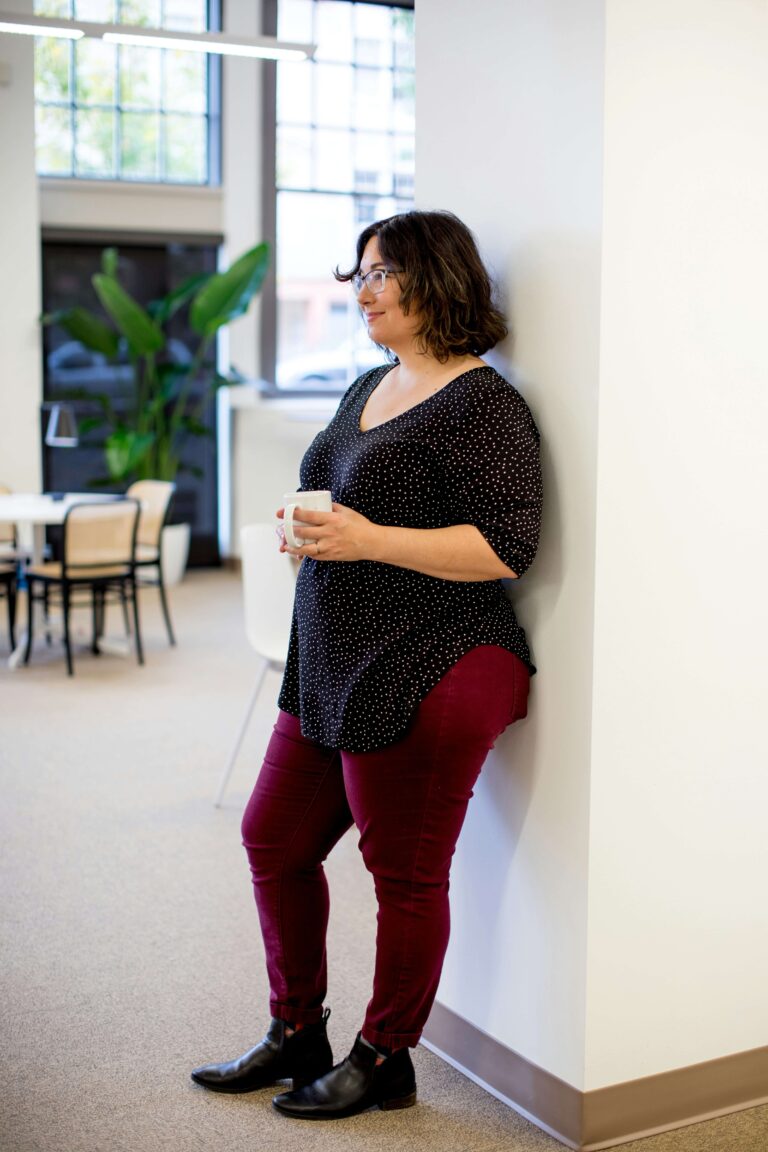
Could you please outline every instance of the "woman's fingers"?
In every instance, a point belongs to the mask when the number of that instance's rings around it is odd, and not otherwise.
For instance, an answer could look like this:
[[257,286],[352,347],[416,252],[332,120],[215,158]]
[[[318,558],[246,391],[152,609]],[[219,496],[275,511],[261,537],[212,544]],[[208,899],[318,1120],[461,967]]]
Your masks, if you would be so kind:
[[303,509],[297,504],[294,511],[294,520],[301,521],[302,525],[307,525],[320,526],[327,522],[333,515],[333,513],[308,509]]
[[333,503],[331,512],[304,510],[297,504],[294,514],[294,535],[305,542],[301,547],[294,548],[284,540],[281,549],[297,557],[310,557],[314,559],[348,561],[362,558],[360,540],[361,530],[370,523],[359,514],[342,505]]

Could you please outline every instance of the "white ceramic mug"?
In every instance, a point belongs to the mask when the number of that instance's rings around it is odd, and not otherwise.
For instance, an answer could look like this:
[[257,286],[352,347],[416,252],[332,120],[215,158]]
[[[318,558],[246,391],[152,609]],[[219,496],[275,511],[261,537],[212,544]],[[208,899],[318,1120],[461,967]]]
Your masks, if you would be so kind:
[[303,492],[292,492],[284,494],[284,516],[283,523],[286,541],[290,547],[301,548],[307,541],[296,534],[294,526],[298,526],[305,522],[293,518],[296,508],[308,510],[327,512],[332,511],[332,493],[328,490],[315,490]]

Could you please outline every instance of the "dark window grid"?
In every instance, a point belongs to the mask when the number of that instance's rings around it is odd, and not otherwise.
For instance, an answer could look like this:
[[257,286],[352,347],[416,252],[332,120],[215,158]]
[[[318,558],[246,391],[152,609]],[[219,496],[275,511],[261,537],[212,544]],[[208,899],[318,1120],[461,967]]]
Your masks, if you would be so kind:
[[[321,0],[312,0],[311,10],[312,28],[312,40],[317,43],[317,14]],[[359,5],[358,0],[349,0],[352,9],[353,47],[360,41],[368,38],[358,36],[356,23],[355,10]],[[392,4],[385,0],[367,0],[367,3],[391,8],[402,7],[408,10],[413,10],[413,3],[405,3],[401,5],[397,3]],[[358,67],[367,67],[362,63],[358,64],[354,61],[312,61],[312,63],[344,63]],[[394,62],[395,48],[396,38],[394,34],[390,34],[389,46],[391,50],[391,57]],[[366,0],[359,0],[360,3],[366,3]]]
[[[211,167],[212,152],[211,137],[212,118],[210,112],[212,77],[211,60],[209,56],[206,78],[206,103],[209,109],[208,113],[187,113],[180,110],[167,110],[162,99],[165,91],[165,52],[161,50],[160,65],[160,74],[161,106],[139,108],[121,103],[119,98],[120,88],[120,68],[121,54],[118,46],[115,56],[115,84],[116,100],[109,104],[83,104],[73,97],[68,101],[37,100],[37,106],[68,108],[70,113],[70,134],[72,142],[69,169],[70,176],[80,175],[76,170],[77,142],[77,118],[75,114],[80,109],[89,110],[112,111],[114,118],[112,157],[112,174],[103,176],[90,174],[83,178],[99,180],[121,179],[122,113],[135,111],[159,114],[160,118],[158,147],[160,171],[154,182],[172,184],[191,183],[168,178],[166,171],[166,138],[164,117],[168,115],[185,116],[195,120],[205,119],[206,162],[207,180],[194,184],[201,186],[215,182]],[[220,0],[210,0],[206,6],[207,30],[220,28]],[[77,89],[77,72],[75,50],[75,42],[71,41],[67,46],[69,54],[69,89],[73,95]],[[159,28],[164,28],[165,3],[161,3],[161,21]],[[122,3],[118,3],[118,22],[122,9]],[[134,179],[140,183],[140,178],[125,178],[127,183]],[[54,177],[62,173],[51,173]]]
[[[168,116],[185,118],[191,121],[204,121],[206,126],[205,138],[206,142],[206,166],[210,174],[210,125],[211,117],[204,113],[190,113],[154,107],[151,108],[117,104],[91,104],[85,105],[72,102],[38,101],[38,107],[56,107],[70,109],[70,128],[72,139],[72,151],[69,171],[74,174],[77,149],[77,121],[76,112],[81,110],[111,112],[115,118],[112,163],[115,177],[89,174],[86,179],[119,179],[142,181],[142,177],[123,177],[121,164],[122,128],[121,114],[125,112],[159,116],[159,141],[158,145],[160,170],[157,179],[151,182],[175,184],[184,183],[189,185],[190,181],[181,181],[167,174],[165,167],[166,161],[166,132],[165,121]],[[195,182],[203,186],[207,181]],[[51,173],[54,177],[62,173]],[[47,174],[42,170],[41,175]]]
[[[338,196],[350,199],[357,205],[370,205],[372,200],[394,197],[397,212],[407,210],[413,206],[413,199],[396,194],[394,187],[395,173],[392,171],[393,193],[384,192],[373,194],[367,191],[296,187],[278,184],[274,178],[275,195],[272,201],[265,200],[265,230],[274,244],[277,201],[281,193],[315,194]],[[276,114],[276,81],[278,64],[264,70],[264,167],[266,172],[275,172],[277,130],[281,127],[298,127],[315,131],[318,125],[279,120]],[[267,378],[274,378],[276,354],[276,305],[274,272],[270,277],[264,293],[261,318],[262,332],[262,374]],[[392,36],[392,66],[370,65],[353,61],[310,61],[306,66],[322,63],[369,70],[415,74],[415,68],[398,67],[394,52],[395,38]],[[269,35],[277,35],[277,0],[264,0],[265,21],[263,31]],[[413,0],[392,3],[387,0],[367,0],[374,3],[394,7],[413,8]],[[412,133],[399,132],[392,128],[375,132],[391,137],[414,137]],[[318,0],[312,0],[312,25],[314,34]],[[364,130],[354,127],[339,130],[352,134]],[[312,83],[312,103],[314,112],[315,82]],[[333,389],[329,394],[338,394]],[[273,387],[269,391],[279,391]]]
[[[210,119],[209,114],[202,112],[191,112],[158,106],[136,105],[117,103],[100,103],[84,104],[73,101],[39,100],[36,103],[38,107],[55,107],[86,111],[95,110],[135,113],[158,114],[165,116],[173,116],[186,117],[190,119]],[[298,127],[307,127],[299,123]]]
[[[72,142],[69,158],[69,177],[74,176],[75,141],[75,107],[72,102],[50,101],[36,101],[36,107],[55,107],[68,109],[69,115],[69,124],[70,138]],[[49,174],[42,170],[39,175],[50,175],[55,178],[63,176],[61,172],[54,172]]]
[[[278,118],[277,123],[278,127],[294,127],[307,128],[313,130],[320,128],[337,129],[343,131],[370,131],[353,125],[347,128],[329,124],[325,124],[315,119],[315,113],[318,100],[318,72],[313,68],[313,82],[311,86],[312,118],[308,121],[296,121]],[[351,66],[354,71],[389,73],[391,78],[391,92],[393,104],[400,100],[398,82],[400,77],[404,75],[415,76],[415,69],[404,69],[384,66],[351,65],[338,62],[322,62],[324,66],[347,68]],[[380,129],[370,129],[372,133],[377,131],[382,132],[388,130]],[[315,62],[310,60],[309,64],[310,68]]]
[[[382,138],[382,151],[387,150],[389,159],[388,165],[392,178],[392,192],[373,192],[369,189],[362,194],[382,196],[396,195],[395,184],[397,179],[407,174],[394,172],[394,152],[396,140],[404,138],[415,140],[412,134],[400,132],[394,129],[386,129],[340,128],[322,125],[322,129],[342,132],[354,139],[357,135],[376,136]],[[278,191],[300,191],[347,195],[351,195],[353,190],[344,191],[336,189],[326,189],[316,182],[317,160],[316,140],[313,134],[319,129],[317,124],[310,125],[291,122],[281,122],[279,127],[307,129],[312,134],[311,145],[311,170],[313,178],[311,183],[305,187],[284,185],[278,180],[274,183]]]
[[[116,24],[122,24],[126,23],[136,27],[157,29],[162,30],[166,28],[165,24],[166,4],[165,0],[161,0],[160,9],[160,21],[158,25],[150,24],[137,24],[133,25],[131,21],[126,22],[123,18],[123,12],[125,0],[117,0],[116,11]],[[206,7],[206,27],[200,31],[211,30],[215,26],[211,23],[212,17],[211,6],[210,2]],[[69,0],[68,9],[69,15],[64,18],[72,19],[73,5],[72,0]],[[175,29],[168,29],[172,32]]]
[[[161,98],[159,104],[145,105],[126,105],[120,100],[121,66],[121,53],[118,45],[115,59],[115,91],[117,95],[114,101],[107,103],[85,103],[78,101],[74,95],[68,100],[36,100],[37,105],[59,107],[72,106],[77,108],[102,109],[114,108],[120,111],[143,111],[164,112],[168,114],[199,116],[208,115],[204,113],[185,113],[182,109],[169,108],[166,103],[165,96],[166,65],[167,63],[166,50],[160,50],[160,84]],[[68,45],[70,57],[70,93],[76,92],[76,65],[74,43]],[[205,83],[206,95],[209,95],[210,83],[210,76],[207,74]],[[150,51],[158,51],[158,49],[146,49]]]
[[369,189],[361,190],[344,190],[321,187],[315,187],[284,185],[278,185],[276,191],[280,193],[313,194],[365,200],[378,199],[395,199],[399,202],[405,202],[412,203],[412,200],[405,201],[404,197],[395,190],[394,182],[390,190],[382,191],[373,191]]
[[[399,99],[399,89],[403,77],[415,77],[415,68],[401,68],[386,66],[375,66],[352,64],[335,61],[321,62],[309,61],[302,66],[312,68],[313,81],[311,87],[311,95],[313,110],[317,102],[317,91],[319,79],[316,64],[325,68],[352,68],[353,72],[378,73],[389,73],[391,78],[391,90],[394,101]],[[278,125],[286,122],[278,119]]]
[[[305,185],[289,185],[276,180],[276,186],[277,191],[299,191],[349,195],[357,191],[369,197],[373,195],[380,196],[396,195],[395,187],[397,179],[406,174],[392,172],[392,154],[395,144],[395,133],[389,132],[381,132],[380,135],[388,141],[390,152],[390,162],[388,166],[392,178],[391,192],[378,192],[371,188],[342,190],[325,188],[315,180],[317,168],[316,150],[313,146],[311,162],[312,181]],[[356,171],[353,158],[352,172]]]
[[[166,140],[165,121],[168,116],[183,118],[193,121],[206,121],[206,155],[210,169],[210,116],[204,113],[191,113],[155,107],[141,107],[118,104],[79,104],[75,102],[45,101],[38,101],[38,107],[50,107],[67,108],[70,112],[70,127],[72,135],[72,153],[70,171],[74,172],[77,140],[77,110],[112,112],[115,118],[112,164],[114,171],[119,177],[122,167],[120,163],[122,140],[122,128],[121,113],[159,115],[159,161],[161,170],[158,177],[158,182],[169,183],[181,183],[165,171],[166,152],[165,147]],[[88,175],[89,179],[111,179],[109,176],[96,177]],[[126,181],[139,178],[125,177]]]
[[[391,32],[389,42],[391,64],[381,65],[369,65],[362,61],[353,60],[317,60],[313,58],[308,62],[310,66],[317,65],[333,65],[371,70],[393,70],[397,69],[396,56],[396,36]],[[318,43],[318,20],[317,16],[319,5],[323,0],[312,0],[311,10],[312,32],[311,41]],[[353,51],[359,41],[368,38],[356,36],[355,10],[358,6],[358,0],[348,0],[353,10]],[[397,3],[391,4],[386,0],[367,0],[368,4],[372,3],[391,8],[400,7]],[[413,10],[413,3],[409,3],[401,5],[408,10]],[[415,68],[405,69],[401,68],[402,71],[415,71]],[[366,0],[359,0],[364,4]]]
[[[122,143],[122,108],[120,102],[122,67],[122,54],[118,49],[115,53],[115,101],[113,147],[113,169],[117,178],[121,177]],[[117,13],[120,17],[120,8],[118,4]],[[162,95],[162,75],[160,91]]]
[[351,69],[356,72],[379,73],[386,73],[415,76],[415,67],[401,66],[394,64],[368,64],[361,62],[338,60],[320,60],[310,59],[299,65],[288,63],[282,66],[278,61],[278,67],[294,68],[298,66],[311,69],[316,77],[318,68],[338,68]]
[[395,128],[369,128],[356,125],[342,126],[314,121],[300,121],[287,119],[278,122],[278,128],[294,128],[312,132],[321,131],[336,131],[343,132],[349,135],[367,135],[398,136],[414,138],[413,132],[409,132]]

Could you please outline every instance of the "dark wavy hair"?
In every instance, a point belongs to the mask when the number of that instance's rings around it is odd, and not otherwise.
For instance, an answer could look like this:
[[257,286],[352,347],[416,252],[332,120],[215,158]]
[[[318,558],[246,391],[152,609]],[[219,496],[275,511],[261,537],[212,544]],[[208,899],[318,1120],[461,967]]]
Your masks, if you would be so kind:
[[371,238],[376,237],[383,262],[402,271],[398,277],[401,287],[400,306],[405,314],[415,313],[422,320],[415,334],[425,351],[444,364],[451,356],[482,355],[507,336],[509,331],[505,318],[494,302],[494,287],[480,256],[472,233],[455,215],[447,211],[410,211],[372,223],[362,231],[357,241],[356,264],[346,273],[337,268],[334,273],[336,280],[350,282],[359,271],[365,248]]

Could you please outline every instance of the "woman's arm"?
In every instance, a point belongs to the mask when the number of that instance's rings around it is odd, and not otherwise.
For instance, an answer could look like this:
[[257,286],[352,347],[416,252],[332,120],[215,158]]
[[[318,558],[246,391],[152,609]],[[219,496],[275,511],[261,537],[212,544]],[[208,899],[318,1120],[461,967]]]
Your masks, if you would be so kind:
[[302,522],[301,537],[311,542],[299,549],[293,549],[282,543],[281,550],[298,557],[306,556],[323,561],[342,561],[372,560],[412,570],[443,579],[459,581],[482,581],[516,577],[516,573],[505,565],[475,526],[466,524],[434,529],[419,529],[376,525],[356,511],[335,503],[331,513],[304,511],[299,515]]
[[503,578],[516,578],[516,574],[504,564],[474,525],[464,524],[436,529],[418,529],[378,526],[378,554],[370,557],[396,566],[410,569],[443,579],[461,581],[482,581]]

